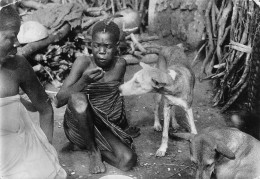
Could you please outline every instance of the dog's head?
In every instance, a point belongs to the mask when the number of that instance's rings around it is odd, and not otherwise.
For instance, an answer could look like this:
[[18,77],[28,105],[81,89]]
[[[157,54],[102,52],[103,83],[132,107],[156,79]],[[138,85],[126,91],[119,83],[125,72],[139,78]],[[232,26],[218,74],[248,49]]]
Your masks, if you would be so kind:
[[218,160],[221,156],[227,157],[229,159],[235,159],[235,156],[233,152],[221,141],[217,139],[212,136],[205,134],[201,134],[181,133],[172,133],[171,136],[179,138],[184,139],[190,142],[190,157],[191,161],[195,164],[197,169],[196,174],[196,179],[210,179],[213,172],[217,164]]
[[136,72],[132,78],[127,82],[121,85],[119,88],[121,95],[125,96],[134,95],[138,95],[147,93],[152,92],[158,92],[161,90],[171,82],[168,74],[159,70],[159,69],[150,66],[146,64],[141,62],[140,65],[142,68],[140,71]]

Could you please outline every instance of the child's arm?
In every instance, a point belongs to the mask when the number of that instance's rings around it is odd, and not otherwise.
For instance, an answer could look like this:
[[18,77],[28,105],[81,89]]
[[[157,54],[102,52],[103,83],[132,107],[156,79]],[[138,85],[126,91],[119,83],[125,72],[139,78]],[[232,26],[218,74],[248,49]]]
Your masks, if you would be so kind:
[[76,60],[73,65],[69,75],[65,80],[60,90],[56,96],[55,100],[54,102],[57,108],[62,106],[66,104],[71,94],[82,91],[88,84],[97,81],[102,78],[104,74],[102,69],[98,68],[90,68],[90,61],[89,57],[81,57],[77,59]]
[[120,76],[122,83],[124,81],[124,77],[126,70],[126,68],[127,64],[125,59],[123,58],[119,58],[117,63],[116,66],[117,70],[116,70],[119,75],[119,78]]
[[30,64],[29,64],[25,58],[19,56],[16,60],[19,60],[19,67],[17,70],[17,76],[19,83],[19,84],[23,91],[27,94],[33,105],[39,113],[40,115],[40,126],[43,131],[45,134],[49,142],[52,143],[53,135],[53,122],[54,124],[53,115],[53,109],[50,101],[47,94],[45,93],[44,89],[40,83]]

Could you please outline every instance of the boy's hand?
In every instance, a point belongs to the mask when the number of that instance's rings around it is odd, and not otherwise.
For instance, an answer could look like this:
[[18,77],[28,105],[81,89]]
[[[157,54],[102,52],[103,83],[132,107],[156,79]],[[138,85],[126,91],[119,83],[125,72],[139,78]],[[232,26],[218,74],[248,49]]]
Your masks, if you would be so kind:
[[88,83],[92,83],[97,81],[101,79],[102,78],[103,78],[105,72],[100,68],[99,67],[92,69],[88,69],[83,72],[82,77],[83,79],[84,77],[85,82]]

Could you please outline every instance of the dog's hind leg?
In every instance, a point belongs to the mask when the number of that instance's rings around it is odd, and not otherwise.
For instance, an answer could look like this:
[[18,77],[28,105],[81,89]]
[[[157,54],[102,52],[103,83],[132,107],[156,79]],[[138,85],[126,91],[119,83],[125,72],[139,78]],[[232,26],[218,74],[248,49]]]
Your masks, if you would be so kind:
[[162,95],[160,94],[155,94],[155,102],[154,117],[154,125],[153,127],[155,131],[162,131],[162,127],[160,123],[159,116],[159,107],[162,97]]
[[162,140],[160,148],[157,150],[156,155],[156,156],[160,157],[165,156],[166,151],[168,147],[168,135],[170,119],[171,107],[168,102],[168,100],[165,100],[164,105],[164,123],[162,136]]
[[196,134],[197,134],[197,131],[194,120],[192,108],[187,108],[189,109],[185,109],[186,117],[190,126],[191,133]]

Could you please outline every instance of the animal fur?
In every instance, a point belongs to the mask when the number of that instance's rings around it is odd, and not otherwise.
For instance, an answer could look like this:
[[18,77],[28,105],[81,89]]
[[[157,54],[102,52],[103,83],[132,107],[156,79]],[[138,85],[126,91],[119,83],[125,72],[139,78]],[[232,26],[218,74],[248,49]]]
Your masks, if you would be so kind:
[[[178,63],[172,65],[165,71],[155,68],[143,63],[139,64],[144,68],[133,75],[132,79],[120,86],[121,95],[125,96],[134,95],[138,95],[148,93],[155,93],[163,95],[165,97],[164,104],[164,124],[162,138],[162,142],[160,148],[156,151],[156,156],[164,156],[166,152],[168,145],[168,134],[170,119],[172,117],[172,124],[174,128],[177,124],[174,113],[174,106],[180,106],[185,111],[186,117],[191,128],[191,132],[195,134],[197,133],[196,127],[195,127],[192,109],[191,107],[193,99],[193,91],[195,80],[195,76],[192,71],[188,66]],[[159,95],[156,103],[155,114],[154,128],[159,131],[162,130],[162,127],[159,120],[158,114],[159,102],[161,97]],[[172,108],[172,116],[170,116]]]

